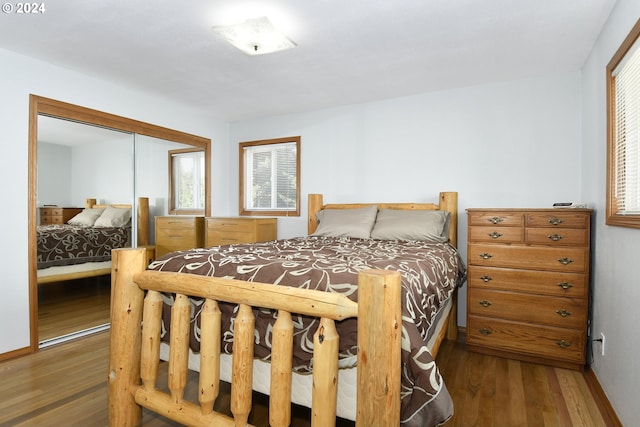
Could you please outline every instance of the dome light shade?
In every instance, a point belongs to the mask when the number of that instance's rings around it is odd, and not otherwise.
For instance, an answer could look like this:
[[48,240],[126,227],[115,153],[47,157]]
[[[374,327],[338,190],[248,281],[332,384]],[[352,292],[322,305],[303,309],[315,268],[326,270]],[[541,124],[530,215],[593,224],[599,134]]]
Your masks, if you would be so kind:
[[266,17],[250,19],[238,24],[223,26],[214,26],[213,31],[235,47],[247,54],[252,56],[275,52],[296,47],[296,44],[276,29]]

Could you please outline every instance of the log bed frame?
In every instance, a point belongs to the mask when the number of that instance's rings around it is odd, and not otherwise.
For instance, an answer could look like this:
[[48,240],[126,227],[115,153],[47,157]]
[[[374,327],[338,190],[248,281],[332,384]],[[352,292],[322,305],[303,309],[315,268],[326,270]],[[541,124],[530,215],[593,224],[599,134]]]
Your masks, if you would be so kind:
[[[144,248],[113,250],[110,352],[108,375],[109,425],[120,427],[141,425],[143,407],[182,424],[190,426],[245,426],[251,411],[254,321],[251,307],[263,307],[279,311],[273,330],[269,419],[271,426],[289,426],[291,418],[291,392],[293,331],[292,312],[321,318],[319,327],[314,337],[313,395],[311,417],[313,426],[335,426],[338,365],[338,338],[334,322],[351,317],[358,317],[357,405],[356,426],[400,425],[401,331],[401,275],[396,271],[370,270],[361,272],[358,277],[359,295],[357,304],[343,295],[260,283],[168,272],[146,271],[147,259]],[[239,304],[235,325],[231,393],[231,417],[214,411],[213,406],[219,392],[220,322],[219,301]],[[206,299],[201,318],[201,346],[198,403],[184,400],[188,367],[190,305],[188,295]],[[175,302],[172,308],[170,348],[168,367],[168,392],[156,388],[159,364],[162,292],[176,293]],[[411,209],[445,209],[451,211],[450,242],[457,244],[457,192],[440,193],[439,204],[376,204],[382,208]],[[321,195],[309,195],[309,232],[316,229],[315,213],[321,209],[360,207],[365,204],[323,205]],[[449,319],[448,337],[454,337],[456,310],[452,309]]]
[[[89,269],[83,269],[65,273],[47,275],[42,277],[38,276],[37,281],[38,285],[70,280],[100,276],[110,274],[112,269],[111,266],[104,266],[104,267]],[[146,196],[138,198],[137,219],[137,247],[144,247],[149,245],[149,200]],[[100,208],[104,209],[110,206],[121,208],[132,208],[132,204],[97,204],[96,198],[87,198],[85,201],[85,208]]]

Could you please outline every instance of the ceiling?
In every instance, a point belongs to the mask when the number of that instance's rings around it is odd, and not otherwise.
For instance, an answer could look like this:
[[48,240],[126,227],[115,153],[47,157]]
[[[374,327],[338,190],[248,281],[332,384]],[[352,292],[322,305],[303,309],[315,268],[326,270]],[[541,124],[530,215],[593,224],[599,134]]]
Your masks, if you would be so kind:
[[[153,94],[206,111],[215,118],[229,122],[372,101],[428,92],[581,69],[616,0],[253,0],[185,0],[176,2],[103,0],[56,0],[44,3],[46,11],[40,14],[24,15],[3,13],[0,19],[0,47],[137,90]],[[298,46],[294,49],[261,56],[248,56],[229,45],[213,33],[211,28],[265,15]]]

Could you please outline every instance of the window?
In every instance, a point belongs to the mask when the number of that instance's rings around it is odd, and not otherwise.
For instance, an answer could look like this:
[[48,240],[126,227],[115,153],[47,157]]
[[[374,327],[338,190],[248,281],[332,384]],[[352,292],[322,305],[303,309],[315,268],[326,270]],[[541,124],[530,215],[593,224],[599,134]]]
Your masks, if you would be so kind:
[[240,176],[240,215],[300,216],[300,199],[299,195],[300,179],[300,136],[294,137],[245,142],[239,144]]
[[636,24],[607,66],[607,147],[607,213],[606,224],[613,225],[640,228],[640,40],[640,19]]
[[203,150],[195,149],[169,150],[169,174],[170,178],[169,182],[170,210],[170,214],[204,214],[205,208],[205,154]]

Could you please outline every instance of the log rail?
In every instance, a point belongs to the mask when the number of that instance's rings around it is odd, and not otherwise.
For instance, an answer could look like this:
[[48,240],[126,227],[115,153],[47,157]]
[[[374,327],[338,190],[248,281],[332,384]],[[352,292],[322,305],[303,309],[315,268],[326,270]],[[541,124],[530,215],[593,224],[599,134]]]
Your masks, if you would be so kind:
[[[291,419],[291,394],[293,331],[292,313],[318,317],[320,321],[314,339],[312,409],[312,426],[335,426],[336,412],[339,337],[334,322],[358,316],[357,426],[400,425],[400,401],[401,281],[399,272],[369,270],[359,273],[359,302],[355,303],[343,295],[267,284],[168,272],[146,271],[145,249],[118,249],[113,252],[110,356],[108,373],[110,426],[126,427],[140,425],[143,407],[185,425],[245,426],[251,411],[254,321],[252,307],[268,308],[279,311],[273,332],[269,415],[271,426],[289,426]],[[234,324],[234,340],[232,360],[231,408],[232,417],[213,411],[219,388],[221,316],[218,302],[236,303],[239,307]],[[201,346],[198,402],[186,401],[183,396],[187,383],[190,309],[189,296],[204,298],[205,304],[201,319]],[[169,393],[156,389],[159,364],[160,335],[163,291],[176,294],[172,309],[168,383]]]

